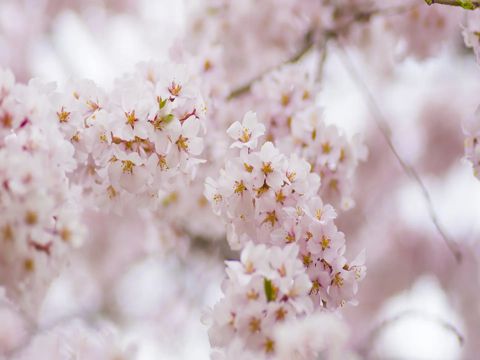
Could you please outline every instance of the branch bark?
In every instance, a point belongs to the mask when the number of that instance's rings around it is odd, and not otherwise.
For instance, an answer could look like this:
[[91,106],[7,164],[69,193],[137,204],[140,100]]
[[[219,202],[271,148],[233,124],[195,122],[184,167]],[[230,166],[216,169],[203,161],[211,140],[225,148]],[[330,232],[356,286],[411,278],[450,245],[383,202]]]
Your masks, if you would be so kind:
[[[309,31],[305,36],[304,40],[304,44],[299,51],[295,54],[289,59],[279,66],[286,64],[298,62],[301,58],[311,50],[314,46],[313,32]],[[253,84],[265,75],[265,74],[275,69],[271,69],[257,76],[253,79],[247,83],[232,91],[227,98],[227,100],[231,100],[247,93],[250,91]]]
[[315,43],[316,37],[313,29],[307,32],[304,38],[303,46],[292,57],[272,68],[258,75],[247,83],[231,91],[226,100],[231,100],[250,92],[252,85],[266,74],[284,65],[298,62],[311,50],[316,47],[323,51],[322,58],[323,63],[327,44],[330,39],[334,39],[349,29],[354,23],[365,23],[369,21],[372,16],[379,15],[393,15],[408,11],[412,6],[401,6],[381,8],[365,11],[360,11],[345,23],[340,25],[334,30],[330,30],[326,31],[322,34],[320,44]]
[[437,4],[441,5],[454,6],[461,7],[464,9],[470,10],[474,10],[478,8],[480,8],[480,1],[474,0],[425,0],[425,2],[429,5]]

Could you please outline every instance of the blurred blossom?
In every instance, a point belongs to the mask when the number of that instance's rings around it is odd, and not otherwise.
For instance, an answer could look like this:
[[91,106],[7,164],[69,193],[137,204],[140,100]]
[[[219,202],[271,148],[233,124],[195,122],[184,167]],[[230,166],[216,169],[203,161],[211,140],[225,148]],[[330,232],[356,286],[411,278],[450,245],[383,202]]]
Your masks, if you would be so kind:
[[480,230],[475,218],[479,212],[480,132],[479,12],[416,0],[401,1],[359,0],[268,0],[262,1],[2,0],[0,10],[0,358],[17,360],[44,359],[120,360],[187,359],[248,360],[402,358],[476,358],[479,351]]

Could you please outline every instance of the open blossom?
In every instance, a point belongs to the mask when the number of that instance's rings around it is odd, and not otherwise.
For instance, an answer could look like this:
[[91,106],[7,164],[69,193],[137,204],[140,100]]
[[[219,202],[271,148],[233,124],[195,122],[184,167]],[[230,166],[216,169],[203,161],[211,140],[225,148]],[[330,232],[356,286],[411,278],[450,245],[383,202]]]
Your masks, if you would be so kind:
[[70,85],[70,93],[57,95],[56,101],[58,109],[57,116],[60,126],[75,148],[75,155],[79,162],[78,174],[76,178],[84,183],[88,193],[93,193],[98,205],[114,209],[119,212],[128,202],[130,207],[136,203],[153,209],[158,206],[161,191],[178,177],[193,178],[198,164],[202,161],[199,157],[203,149],[203,142],[205,105],[193,78],[185,66],[178,65],[140,64],[137,71],[117,80],[113,90],[108,94],[88,81]]
[[244,116],[242,123],[236,122],[234,123],[228,128],[227,133],[232,139],[237,140],[230,146],[232,147],[243,148],[241,147],[252,148],[256,148],[257,144],[258,138],[263,135],[265,131],[265,126],[260,123],[259,124],[255,113],[249,112]]
[[312,312],[312,304],[308,295],[311,284],[302,264],[297,258],[298,246],[290,245],[282,249],[277,247],[268,248],[264,245],[255,245],[248,243],[242,253],[240,262],[235,261],[227,262],[227,278],[223,285],[224,298],[214,307],[211,317],[212,322],[209,333],[211,343],[214,348],[221,348],[228,352],[230,346],[240,346],[245,350],[257,353],[261,357],[275,358],[276,344],[274,340],[274,331],[278,325],[306,315]]

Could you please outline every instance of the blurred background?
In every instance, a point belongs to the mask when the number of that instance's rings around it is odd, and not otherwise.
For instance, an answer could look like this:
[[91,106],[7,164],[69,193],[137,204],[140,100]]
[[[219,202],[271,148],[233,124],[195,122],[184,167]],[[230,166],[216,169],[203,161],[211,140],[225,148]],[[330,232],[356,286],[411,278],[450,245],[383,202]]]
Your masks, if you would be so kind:
[[[479,270],[477,265],[480,204],[480,185],[472,174],[471,165],[463,160],[462,120],[474,113],[480,99],[480,70],[473,55],[464,48],[458,24],[458,33],[433,56],[426,59],[407,58],[398,60],[398,41],[380,33],[368,47],[347,47],[348,56],[372,94],[391,129],[392,141],[403,159],[416,167],[427,187],[440,224],[452,240],[469,246],[463,262],[458,265],[432,223],[427,203],[418,185],[407,176],[389,150],[373,121],[368,98],[345,65],[345,53],[332,43],[325,63],[319,100],[324,108],[326,121],[343,127],[349,135],[361,133],[369,150],[369,159],[359,167],[354,195],[358,207],[339,215],[338,227],[346,233],[350,255],[366,248],[368,273],[358,292],[359,306],[346,308],[343,317],[351,325],[353,346],[363,350],[370,357],[384,359],[448,359],[473,358],[470,351],[480,346]],[[192,9],[203,4],[178,0],[0,0],[0,66],[11,68],[19,81],[28,81],[32,76],[55,82],[61,87],[71,78],[88,78],[108,89],[115,78],[132,69],[138,61],[166,59],[190,25]],[[139,359],[208,359],[210,352],[206,327],[201,323],[202,313],[220,298],[224,256],[220,250],[184,257],[156,249],[145,256],[139,256],[119,273],[105,275],[111,287],[108,300],[102,299],[96,286],[75,286],[79,281],[88,284],[95,275],[87,272],[63,273],[50,288],[40,316],[40,322],[45,328],[74,316],[90,313],[116,325],[122,348],[134,347]],[[466,345],[463,337],[476,329],[478,337]]]

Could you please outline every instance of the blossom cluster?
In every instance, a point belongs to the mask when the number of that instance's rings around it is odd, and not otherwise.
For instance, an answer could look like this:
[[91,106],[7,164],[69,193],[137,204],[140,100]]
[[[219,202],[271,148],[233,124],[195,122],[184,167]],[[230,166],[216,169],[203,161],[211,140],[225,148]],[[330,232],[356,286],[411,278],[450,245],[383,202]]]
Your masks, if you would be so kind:
[[327,199],[344,210],[350,209],[355,205],[352,196],[354,178],[359,163],[366,160],[368,151],[359,135],[355,135],[350,140],[335,124],[326,125],[321,116],[322,112],[317,105],[309,108],[295,116],[292,125],[292,139],[294,143],[299,144],[295,147],[290,145],[295,150],[312,165],[312,171],[320,175],[322,180],[321,189],[321,194],[323,198]]
[[[265,131],[264,125],[258,122],[254,113],[248,112],[241,123],[236,122],[226,131],[234,141],[231,145],[233,153],[221,171],[217,181],[207,177],[205,192],[213,207],[215,212],[223,217],[227,224],[229,242],[233,249],[243,249],[241,263],[251,271],[259,266],[267,266],[278,261],[268,258],[281,249],[296,258],[295,264],[301,268],[309,283],[306,291],[314,309],[334,310],[348,303],[354,303],[359,281],[363,279],[365,272],[363,255],[349,263],[344,256],[346,247],[344,234],[338,230],[334,222],[336,212],[332,206],[324,203],[318,194],[321,180],[320,176],[312,171],[312,166],[305,160],[293,153],[289,158],[283,154],[270,142],[265,142],[260,148],[259,143]],[[217,305],[214,309],[214,318],[225,316],[222,305]],[[260,336],[255,336],[255,340],[265,345],[266,337],[272,330],[268,330]],[[220,304],[229,303],[234,295],[226,290],[224,300]],[[235,327],[232,337],[245,337]],[[225,346],[213,339],[213,346]],[[245,316],[242,309],[236,312],[241,317]],[[236,263],[229,263],[229,269],[235,266],[241,266]],[[275,327],[274,322],[263,327]],[[270,341],[267,350],[272,351]],[[251,255],[257,260],[250,260]],[[259,245],[253,247],[252,242]]]
[[83,229],[79,219],[78,192],[70,183],[68,177],[75,168],[72,145],[64,140],[54,119],[56,113],[48,100],[53,90],[52,86],[34,80],[27,85],[16,84],[12,74],[8,71],[0,71],[0,210],[2,214],[0,221],[0,239],[2,243],[2,251],[0,255],[0,275],[3,284],[8,285],[8,290],[13,294],[35,284],[28,280],[37,279],[41,283],[45,276],[51,276],[58,262],[63,261],[68,249],[79,245],[82,241]]
[[[0,259],[0,278],[9,291],[9,296],[22,296],[28,309],[34,310],[42,301],[41,291],[46,291],[54,274],[68,259],[69,250],[82,244],[90,219],[84,216],[87,211],[100,211],[107,215],[129,216],[136,212],[142,212],[148,219],[164,229],[161,236],[170,244],[186,236],[176,228],[184,224],[160,211],[175,196],[171,189],[186,189],[203,161],[199,156],[203,150],[206,107],[195,78],[191,76],[186,66],[171,63],[165,64],[145,63],[139,65],[136,71],[119,78],[109,92],[104,90],[91,81],[86,80],[71,82],[60,92],[55,85],[33,80],[27,85],[17,84],[11,72],[1,70],[0,76],[0,211],[4,214],[0,220],[0,239],[4,245]],[[197,186],[199,195],[204,190],[201,181]],[[207,203],[204,198],[198,207],[205,207]],[[183,197],[183,209],[190,199]],[[161,221],[154,221],[156,215]]]
[[203,149],[204,118],[206,107],[192,77],[184,65],[147,63],[139,65],[136,71],[117,80],[109,94],[88,80],[71,84],[67,92],[55,95],[52,100],[56,105],[57,120],[64,134],[74,146],[76,159],[79,165],[75,176],[76,181],[82,184],[86,195],[91,195],[98,206],[120,212],[127,205],[156,209],[168,186],[181,178],[193,178],[197,165],[203,161],[198,157]]
[[[201,3],[185,0],[179,7],[197,9],[200,14],[186,14],[184,37],[179,41],[173,28],[167,39],[147,45],[153,53],[174,43],[169,55],[189,66],[167,63],[143,63],[105,89],[90,80],[71,80],[63,90],[34,79],[27,85],[17,84],[11,73],[0,70],[0,286],[0,355],[17,360],[35,357],[104,359],[133,358],[133,353],[122,350],[111,327],[101,323],[107,316],[123,325],[122,343],[154,328],[164,326],[182,331],[194,303],[211,300],[208,279],[222,266],[216,258],[227,259],[221,299],[209,313],[212,359],[349,359],[346,343],[367,358],[380,328],[365,332],[365,318],[373,317],[383,302],[424,271],[436,272],[444,288],[460,289],[468,283],[470,291],[455,291],[461,311],[471,315],[471,282],[458,282],[441,247],[434,247],[436,260],[417,234],[405,230],[397,201],[383,200],[394,186],[402,191],[404,183],[380,136],[370,137],[374,158],[358,176],[368,190],[355,197],[359,209],[352,211],[357,169],[368,153],[359,138],[346,134],[322,108],[321,89],[343,77],[326,72],[340,66],[329,54],[353,55],[351,65],[344,67],[369,97],[368,84],[380,84],[373,76],[362,85],[362,77],[379,73],[378,61],[390,84],[439,51],[444,44],[455,44],[460,13],[442,6],[429,7],[420,0],[263,0],[209,0]],[[106,18],[111,10],[130,9],[131,16],[148,5],[130,0],[88,0],[94,7],[85,9],[72,0],[44,0],[40,9],[28,10],[28,2],[6,0],[0,20],[0,42],[12,51],[0,53],[0,62],[13,64],[19,77],[28,77],[33,44],[42,52],[59,41],[38,41],[58,26],[52,20],[67,9],[83,9],[72,17],[98,30],[112,21],[117,35],[117,19]],[[345,233],[355,235],[358,246],[370,245],[374,253],[371,269],[391,272],[362,285],[368,290],[358,295],[358,288],[366,273],[364,254],[349,258]],[[478,114],[465,124],[465,152],[480,179],[480,125]],[[463,33],[465,42],[480,60],[478,13],[464,16]],[[368,305],[355,314],[347,313],[349,324],[356,327],[351,340],[337,316],[343,307],[359,299]],[[148,17],[130,24],[130,28],[150,24],[135,36],[148,43],[159,22]],[[428,122],[436,131],[424,131],[425,140],[442,143],[442,149],[455,157],[433,119]],[[421,166],[420,143],[406,149],[421,174]],[[410,240],[377,246],[378,228],[388,237]],[[376,237],[358,217],[360,213],[376,219]],[[402,140],[387,144],[403,166]],[[156,262],[166,249],[182,258],[168,257],[174,265]],[[50,288],[53,273],[67,263],[61,278]],[[41,308],[46,314],[25,313],[25,303]],[[399,253],[397,267],[388,263],[387,251]],[[56,309],[56,300],[72,299],[65,309]],[[409,57],[415,60],[397,68],[384,69]],[[161,291],[152,291],[150,283],[164,282]],[[387,101],[391,95],[386,81],[381,87]],[[361,74],[355,75],[356,62],[364,60]],[[155,5],[169,14],[171,4]],[[231,250],[211,241],[224,239]],[[440,156],[445,169],[454,162]],[[389,51],[399,56],[388,65]],[[396,121],[386,121],[395,135]],[[451,106],[441,103],[442,117]],[[397,271],[407,263],[413,271]],[[90,321],[68,320],[78,315]],[[131,289],[142,296],[131,298]],[[371,96],[372,105],[382,97]],[[433,209],[430,215],[439,229]],[[459,243],[461,252],[471,249]],[[164,277],[164,269],[176,274]],[[23,11],[25,21],[16,23]],[[246,114],[240,122],[237,114]]]
[[237,156],[226,162],[225,167],[220,173],[220,178],[216,181],[211,178],[206,179],[206,196],[212,202],[214,210],[217,214],[222,214],[229,222],[228,238],[231,246],[236,249],[242,248],[248,240],[259,239],[269,242],[272,231],[278,228],[282,224],[284,215],[282,211],[286,206],[295,207],[300,198],[312,196],[317,192],[320,184],[320,179],[318,175],[310,173],[310,165],[293,154],[290,159],[284,155],[270,142],[266,142],[257,150],[258,138],[264,133],[264,125],[257,123],[255,113],[246,113],[242,123],[236,122],[228,130],[229,135],[236,140],[230,147],[240,149]]
[[301,262],[297,257],[298,248],[294,243],[283,248],[258,245],[249,242],[242,252],[240,261],[227,261],[227,272],[228,276],[223,285],[223,289],[225,296],[215,307],[212,318],[213,322],[209,331],[212,347],[222,347],[227,349],[238,340],[246,349],[269,355],[275,352],[275,340],[273,331],[276,325],[297,317],[307,315],[313,311],[313,305],[308,295],[311,287],[311,283]]
[[344,209],[353,208],[354,202],[351,196],[353,179],[357,168],[360,162],[366,160],[367,152],[358,135],[350,140],[335,124],[327,125],[325,121],[321,107],[317,104],[318,100],[319,87],[314,71],[304,64],[288,64],[266,75],[252,86],[252,95],[249,99],[262,122],[268,130],[266,137],[274,142],[285,153],[294,153],[303,158],[311,164],[313,172],[317,173],[322,178],[321,189],[321,196]]

